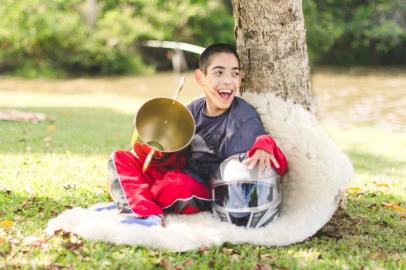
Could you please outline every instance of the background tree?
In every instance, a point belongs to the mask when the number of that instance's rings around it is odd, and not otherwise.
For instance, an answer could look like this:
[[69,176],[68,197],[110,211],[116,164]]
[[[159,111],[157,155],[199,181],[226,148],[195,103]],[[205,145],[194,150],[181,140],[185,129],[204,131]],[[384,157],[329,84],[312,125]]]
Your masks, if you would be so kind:
[[301,104],[307,109],[314,111],[314,101],[313,94],[310,88],[309,65],[307,53],[306,38],[301,0],[270,0],[266,1],[232,0],[235,22],[235,33],[237,49],[241,59],[243,81],[241,88],[242,94],[247,91],[260,93],[267,92],[273,92],[284,99],[288,97]]
[[[167,50],[146,50],[137,45],[148,39],[178,41],[190,43],[205,47],[215,42],[234,43],[234,32],[233,3],[229,0],[102,0],[60,0],[56,1],[38,0],[23,1],[1,0],[0,11],[0,73],[4,73],[34,77],[40,76],[57,77],[66,75],[101,74],[136,74],[158,70],[171,69],[171,64],[166,56]],[[357,0],[302,0],[306,31],[309,60],[312,64],[343,65],[406,65],[406,0],[377,0],[373,1]],[[235,14],[240,16],[241,28],[255,29],[255,22],[251,20],[250,15],[256,16],[257,25],[268,30],[268,34],[276,35],[277,31],[287,30],[297,25],[298,19],[302,20],[300,2],[288,1],[264,1],[234,1]],[[189,66],[195,67],[198,59],[195,55],[186,54]],[[243,40],[255,40],[255,32],[246,32]],[[257,16],[265,12],[269,18],[261,18]],[[285,47],[281,39],[278,46]],[[275,36],[269,36],[271,42]]]

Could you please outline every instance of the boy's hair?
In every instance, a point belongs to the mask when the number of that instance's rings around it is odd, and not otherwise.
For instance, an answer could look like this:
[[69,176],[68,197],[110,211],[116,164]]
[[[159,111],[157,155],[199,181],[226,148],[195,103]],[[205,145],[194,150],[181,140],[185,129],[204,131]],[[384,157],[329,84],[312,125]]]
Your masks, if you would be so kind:
[[207,69],[210,64],[211,57],[215,54],[220,53],[230,53],[234,55],[237,59],[239,64],[239,58],[237,53],[235,49],[229,45],[224,43],[215,43],[206,48],[200,56],[199,61],[199,69],[205,74],[207,73]]

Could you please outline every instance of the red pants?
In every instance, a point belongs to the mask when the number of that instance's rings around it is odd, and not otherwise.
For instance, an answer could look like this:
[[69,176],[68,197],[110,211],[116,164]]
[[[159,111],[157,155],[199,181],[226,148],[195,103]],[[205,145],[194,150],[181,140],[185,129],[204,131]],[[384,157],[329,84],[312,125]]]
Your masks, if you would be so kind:
[[208,210],[211,204],[210,193],[207,187],[190,176],[177,169],[174,170],[164,166],[160,166],[156,163],[151,163],[147,171],[143,174],[142,167],[144,162],[145,156],[137,155],[134,151],[114,151],[108,163],[109,177],[109,190],[112,198],[118,205],[121,212],[126,213],[132,213],[139,217],[172,212],[178,213],[189,214],[196,213],[202,210]]

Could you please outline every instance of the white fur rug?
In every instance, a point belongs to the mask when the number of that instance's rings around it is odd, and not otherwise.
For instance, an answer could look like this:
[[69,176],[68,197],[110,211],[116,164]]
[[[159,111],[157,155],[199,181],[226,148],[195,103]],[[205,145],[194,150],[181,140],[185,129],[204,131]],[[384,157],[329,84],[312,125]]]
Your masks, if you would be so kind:
[[217,221],[207,212],[194,215],[171,215],[166,218],[167,227],[146,227],[138,225],[119,224],[120,217],[115,210],[97,212],[93,210],[106,204],[98,204],[87,209],[77,208],[67,210],[54,219],[50,220],[46,229],[47,233],[51,234],[56,230],[60,229],[78,234],[86,239],[103,241],[120,244],[129,244],[176,251],[184,251],[196,249],[202,246],[220,245],[225,242],[238,243],[247,243],[270,246],[286,245],[302,241],[316,233],[324,224],[328,222],[338,205],[341,192],[351,179],[353,173],[350,161],[335,145],[324,132],[315,116],[298,105],[288,102],[276,97],[272,94],[262,95],[248,94],[243,97],[256,107],[262,118],[265,127],[276,140],[287,157],[289,169],[282,182],[282,204],[280,217],[267,227],[258,229],[248,229]]

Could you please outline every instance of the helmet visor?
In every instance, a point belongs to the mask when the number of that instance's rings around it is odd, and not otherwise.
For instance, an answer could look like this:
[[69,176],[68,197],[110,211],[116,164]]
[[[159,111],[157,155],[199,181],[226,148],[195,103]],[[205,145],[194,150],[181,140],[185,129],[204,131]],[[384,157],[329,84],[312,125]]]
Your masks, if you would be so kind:
[[242,209],[256,207],[260,207],[267,204],[272,203],[273,197],[273,186],[269,183],[257,181],[258,182],[240,182],[226,183],[218,185],[213,188],[214,203],[222,207],[230,209]]

